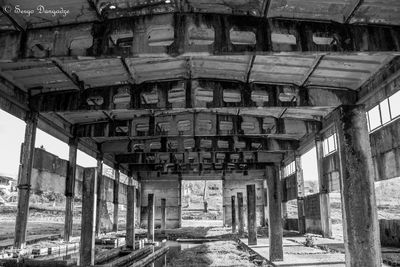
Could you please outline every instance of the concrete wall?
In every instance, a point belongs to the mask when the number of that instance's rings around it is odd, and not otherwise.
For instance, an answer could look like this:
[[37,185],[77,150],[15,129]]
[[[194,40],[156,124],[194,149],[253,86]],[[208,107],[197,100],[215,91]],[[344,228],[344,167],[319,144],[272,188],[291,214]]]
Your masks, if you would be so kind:
[[[31,180],[32,192],[35,194],[40,194],[44,192],[52,192],[63,198],[65,191],[65,183],[67,171],[68,161],[62,159],[42,149],[35,149],[34,161]],[[104,191],[105,193],[103,197],[102,211],[103,215],[102,225],[105,229],[110,230],[113,210],[113,187],[114,179],[103,175],[104,183]],[[76,174],[75,193],[75,199],[82,199],[82,183],[84,168],[80,166],[77,166]],[[120,182],[119,190],[120,218],[126,216],[125,212],[126,200],[127,185]],[[138,211],[136,215],[140,215]]]
[[164,198],[166,199],[166,228],[178,228],[180,221],[180,190],[179,179],[178,175],[162,175],[159,177],[155,177],[151,175],[146,176],[148,177],[142,177],[141,184],[141,226],[147,226],[147,212],[148,194],[154,194],[155,208],[155,226],[156,228],[161,226],[161,199]]
[[297,183],[296,174],[293,174],[281,180],[282,184],[282,202],[286,202],[297,198]]
[[320,205],[319,194],[313,194],[315,195],[311,195],[304,197],[305,216],[306,218],[306,232],[310,233],[321,234],[322,232],[321,222]]
[[375,180],[377,181],[389,179],[394,178],[400,176],[400,120],[396,120],[390,124],[385,126],[378,130],[370,134],[371,150],[373,159],[375,174]]
[[[234,172],[225,174],[225,178],[223,192],[223,200],[225,224],[230,226],[232,222],[231,219],[231,196],[237,196],[238,191],[243,193],[244,216],[245,224],[247,226],[247,197],[246,186],[252,184],[256,184],[256,219],[259,226],[265,224],[265,220],[264,201],[264,188],[265,170],[250,170],[246,176],[241,172],[239,173]],[[238,212],[237,205],[237,197],[236,200],[236,212]]]
[[384,246],[400,247],[400,220],[387,220],[381,219],[383,220],[379,220],[380,230],[380,234],[381,244]]

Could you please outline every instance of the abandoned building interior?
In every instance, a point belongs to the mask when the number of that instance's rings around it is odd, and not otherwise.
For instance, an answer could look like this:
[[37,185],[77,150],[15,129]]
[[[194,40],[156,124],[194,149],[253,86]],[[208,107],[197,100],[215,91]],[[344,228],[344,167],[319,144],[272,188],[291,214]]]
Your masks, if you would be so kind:
[[[222,209],[214,218],[219,218],[228,238],[262,260],[245,266],[380,266],[396,262],[384,260],[385,247],[389,247],[400,265],[400,219],[399,186],[392,190],[396,217],[387,221],[379,218],[375,188],[379,184],[400,178],[400,8],[400,1],[394,0],[132,0],[2,0],[0,18],[0,109],[25,122],[25,133],[22,145],[14,148],[21,151],[16,200],[15,229],[9,249],[12,253],[0,257],[0,266],[146,266],[169,253],[168,242],[159,242],[175,229],[183,229],[183,209],[189,209],[194,188],[209,188],[208,198],[218,194],[218,202],[199,198],[205,209]],[[51,257],[51,247],[45,247],[44,256],[33,258],[27,231],[33,194],[46,191],[63,196],[63,229],[58,233],[68,255],[68,244],[76,244],[77,260]],[[317,263],[297,260],[296,253],[288,253],[295,238],[334,240],[337,232],[343,249],[336,252],[337,262],[329,261],[330,254],[314,245],[313,251],[321,257]],[[34,145],[38,128],[69,146],[69,156],[65,160]],[[98,241],[109,232],[124,242],[109,250],[98,250]],[[78,149],[96,159],[98,166],[87,168],[77,165]],[[333,226],[333,201],[341,223],[339,230]],[[104,174],[103,163],[113,169],[108,176]],[[182,185],[197,180],[199,185]],[[73,225],[79,225],[80,229],[76,235]],[[164,260],[165,266],[176,266]]]

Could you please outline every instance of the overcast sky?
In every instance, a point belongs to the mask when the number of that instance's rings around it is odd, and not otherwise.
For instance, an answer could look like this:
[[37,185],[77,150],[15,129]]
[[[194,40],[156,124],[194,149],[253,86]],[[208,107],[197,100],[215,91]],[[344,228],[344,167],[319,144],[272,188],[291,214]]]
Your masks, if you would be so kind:
[[[0,109],[0,175],[8,175],[14,177],[16,177],[18,173],[20,153],[20,148],[24,138],[25,122],[15,117]],[[36,137],[35,147],[39,147],[44,146],[45,150],[60,157],[60,158],[68,160],[68,153],[69,149],[67,144],[49,135],[38,129]],[[80,151],[78,151],[77,160],[78,165],[85,167],[95,167],[97,163],[95,159]]]

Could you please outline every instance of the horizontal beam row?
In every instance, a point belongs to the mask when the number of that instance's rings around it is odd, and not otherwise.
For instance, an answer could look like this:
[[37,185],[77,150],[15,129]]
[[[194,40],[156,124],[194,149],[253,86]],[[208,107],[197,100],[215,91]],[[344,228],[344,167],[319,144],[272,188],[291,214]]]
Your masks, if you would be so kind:
[[203,152],[167,153],[133,153],[116,155],[116,161],[121,164],[153,164],[161,166],[171,164],[171,166],[175,164],[182,165],[188,164],[191,165],[195,165],[201,163],[205,164],[222,166],[225,164],[232,164],[232,168],[238,164],[243,164],[250,163],[254,164],[263,163],[280,162],[283,158],[283,152],[277,152],[265,151],[259,150],[261,151],[252,151],[230,152],[225,151],[217,152],[209,152],[201,151]]
[[[112,140],[105,138],[94,138],[97,142],[101,143],[101,151],[104,153],[114,154],[129,153],[165,153],[208,152],[222,153],[231,152],[235,152],[236,153],[246,151],[252,152],[261,151],[284,152],[298,148],[298,141],[291,139],[276,139],[259,136],[238,136],[234,135],[232,136],[179,137],[179,136],[174,137],[148,138],[144,139],[134,138],[116,140]],[[278,134],[275,138],[279,138]]]
[[[212,110],[197,111],[189,110],[177,112],[164,112],[157,114],[139,116],[139,112],[131,111],[123,117],[113,113],[99,114],[107,117],[97,117],[98,113],[92,114],[91,112],[74,115],[85,116],[89,123],[75,124],[75,133],[77,137],[110,138],[130,137],[138,139],[151,139],[155,137],[171,137],[218,136],[253,136],[279,138],[281,134],[283,139],[299,139],[304,135],[318,131],[320,128],[320,119],[329,113],[330,109],[326,110],[320,110],[319,116],[314,113],[319,110],[281,108],[278,110],[271,108],[239,109],[231,109],[227,108],[218,111]],[[71,119],[70,115],[62,114],[63,117]],[[286,112],[287,116],[283,117]]]
[[[165,53],[174,55],[191,52],[207,52],[211,54],[238,53],[244,52],[303,51],[399,51],[400,35],[398,26],[372,26],[341,24],[326,22],[317,22],[299,21],[281,18],[277,19],[271,19],[243,16],[208,14],[178,13],[180,14],[161,14],[142,17],[118,18],[101,22],[94,22],[52,27],[41,29],[28,29],[25,34],[26,38],[22,38],[22,34],[11,32],[0,34],[3,43],[21,43],[12,47],[2,47],[0,53],[3,59],[11,59],[31,57],[38,58],[45,58],[51,56],[95,56],[112,55],[129,56],[141,54],[156,54]],[[54,32],[58,33],[54,39]]]
[[322,89],[308,89],[303,87],[284,85],[251,84],[236,82],[229,82],[201,79],[193,80],[180,80],[165,82],[156,82],[137,85],[111,86],[85,90],[38,94],[31,99],[32,106],[40,112],[84,112],[92,110],[113,110],[117,109],[154,110],[164,110],[184,108],[218,108],[225,107],[229,108],[236,107],[285,107],[308,106],[337,106],[341,104],[349,104],[355,100],[355,93],[350,91]]

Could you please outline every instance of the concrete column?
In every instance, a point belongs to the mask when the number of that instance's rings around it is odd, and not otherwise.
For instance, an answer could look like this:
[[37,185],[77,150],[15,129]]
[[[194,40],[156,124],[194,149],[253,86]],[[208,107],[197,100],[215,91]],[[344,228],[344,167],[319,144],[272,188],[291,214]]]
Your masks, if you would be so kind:
[[179,173],[179,178],[178,176],[179,182],[179,189],[178,191],[179,195],[178,200],[179,204],[178,207],[179,223],[178,225],[180,229],[182,226],[182,175],[183,174]]
[[102,202],[104,187],[104,181],[102,173],[103,173],[103,156],[104,155],[100,154],[97,157],[97,201],[96,222],[96,236],[99,236],[101,233],[101,224]]
[[287,202],[282,202],[281,206],[282,212],[282,224],[284,229],[286,229],[287,225],[288,214],[287,209]]
[[281,182],[279,176],[279,166],[275,165],[276,166],[268,166],[266,170],[266,175],[268,191],[268,204],[269,222],[268,226],[269,230],[269,253],[270,261],[283,261],[283,243],[282,210],[281,211],[282,197]]
[[163,230],[163,232],[166,228],[166,199],[161,199],[161,230]]
[[129,178],[129,184],[127,188],[127,196],[126,227],[126,246],[134,251],[135,247],[135,217],[136,195],[136,190],[135,186],[132,185],[132,178]]
[[381,266],[382,262],[380,242],[379,227],[376,205],[374,182],[374,172],[365,111],[364,106],[343,106],[338,109],[340,118],[336,126],[339,138],[340,174],[341,179],[342,213],[343,219],[346,259],[346,266],[365,266],[363,267]]
[[147,237],[150,242],[154,242],[154,213],[155,209],[154,202],[154,194],[148,194],[148,207],[147,205],[148,213],[148,232]]
[[119,209],[119,191],[120,177],[119,166],[117,165],[114,171],[115,172],[114,177],[113,197],[114,212],[113,213],[113,231],[116,232],[118,231],[118,227]]
[[247,185],[247,212],[248,232],[248,244],[251,245],[257,245],[257,232],[256,211],[256,198],[255,185]]
[[235,233],[236,231],[236,217],[235,200],[235,196],[231,196],[231,207],[232,229],[232,233]]
[[97,172],[97,168],[86,168],[84,171],[84,176],[82,184],[82,214],[85,216],[81,216],[81,228],[80,251],[80,266],[89,266],[94,265],[95,255],[95,231],[97,200],[97,180],[98,176]]
[[301,159],[299,155],[297,155],[295,159],[296,170],[297,188],[297,195],[298,215],[298,223],[299,233],[302,234],[306,233],[306,224],[304,208],[304,182],[303,175],[301,167]]
[[238,209],[238,224],[239,228],[238,232],[240,236],[242,236],[244,232],[244,217],[243,200],[243,193],[239,192],[237,193]]
[[319,195],[320,199],[320,204],[321,224],[322,236],[328,238],[332,236],[332,230],[330,204],[330,199],[328,190],[328,186],[325,183],[323,176],[324,172],[323,171],[323,144],[321,136],[316,136],[316,141],[315,139],[316,147],[317,161],[317,165],[319,180],[319,187],[320,191]]
[[77,150],[78,142],[78,138],[71,138],[69,144],[69,157],[67,173],[65,190],[66,202],[65,221],[64,228],[64,241],[69,242],[72,235],[73,221],[74,200],[75,192],[76,170]]
[[27,222],[29,214],[29,202],[31,182],[31,175],[33,164],[34,153],[35,147],[35,143],[37,124],[37,113],[28,113],[26,121],[25,136],[21,151],[21,159],[18,178],[18,197],[17,212],[15,228],[14,248],[20,249],[25,247],[26,240],[26,236]]

